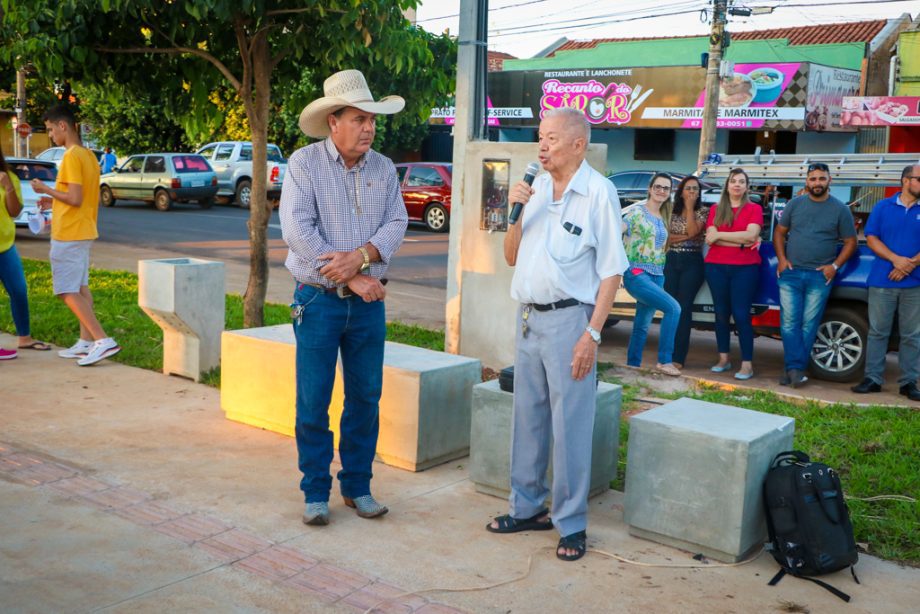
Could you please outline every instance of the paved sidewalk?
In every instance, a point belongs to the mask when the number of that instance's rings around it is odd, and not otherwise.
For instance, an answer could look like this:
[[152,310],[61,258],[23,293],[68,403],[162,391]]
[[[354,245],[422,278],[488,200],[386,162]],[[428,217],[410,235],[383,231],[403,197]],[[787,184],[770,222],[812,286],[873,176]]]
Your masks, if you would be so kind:
[[[329,527],[307,527],[301,523],[302,504],[293,440],[223,419],[217,389],[107,361],[86,369],[51,352],[24,352],[18,359],[0,364],[0,609],[4,612],[363,612],[391,596],[376,612],[732,612],[777,611],[789,603],[812,612],[838,611],[843,605],[821,587],[787,578],[777,587],[765,586],[777,567],[766,554],[744,566],[679,569],[630,565],[594,553],[573,564],[554,558],[555,532],[495,536],[482,529],[491,516],[505,512],[505,501],[475,492],[467,477],[467,458],[417,474],[375,464],[374,493],[392,509],[378,520],[362,520],[333,497]],[[854,596],[847,612],[910,612],[920,600],[920,572],[863,555],[858,566],[861,586],[841,572],[828,579]],[[650,564],[696,565],[690,554],[629,536],[622,521],[622,494],[612,491],[590,501],[589,547]],[[519,581],[486,590],[421,592],[430,588],[476,588],[522,577]],[[15,339],[0,334],[0,343],[9,348]]]

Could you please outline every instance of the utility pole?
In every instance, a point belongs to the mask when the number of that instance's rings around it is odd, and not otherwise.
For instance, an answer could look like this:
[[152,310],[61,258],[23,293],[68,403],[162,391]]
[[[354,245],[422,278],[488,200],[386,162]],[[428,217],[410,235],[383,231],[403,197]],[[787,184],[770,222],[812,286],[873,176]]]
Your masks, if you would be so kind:
[[713,13],[705,92],[704,111],[700,135],[700,143],[698,159],[698,169],[702,163],[715,149],[716,132],[718,112],[719,86],[720,69],[725,43],[725,29],[727,9],[727,0],[713,0]]
[[[26,103],[25,74],[25,70],[21,68],[17,70],[16,97],[17,125],[23,123]],[[19,136],[18,132],[14,131],[15,146],[14,149],[15,154],[20,157],[26,157],[26,139]]]

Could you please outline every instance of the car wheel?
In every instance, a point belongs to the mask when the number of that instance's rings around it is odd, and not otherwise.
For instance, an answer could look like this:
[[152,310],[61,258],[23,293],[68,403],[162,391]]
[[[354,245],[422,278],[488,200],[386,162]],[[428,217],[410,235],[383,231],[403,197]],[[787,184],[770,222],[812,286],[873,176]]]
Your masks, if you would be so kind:
[[154,196],[154,204],[157,210],[162,211],[168,211],[172,205],[172,201],[167,191],[162,189],[157,191]]
[[103,207],[109,207],[114,206],[116,201],[111,190],[108,186],[102,186],[100,189],[100,201]]
[[242,209],[243,208],[247,209],[250,207],[251,197],[251,181],[247,179],[243,179],[237,183],[236,194],[236,201]]
[[864,368],[868,335],[868,321],[864,310],[857,307],[835,306],[827,308],[822,321],[811,353],[810,370],[815,377],[823,380],[835,382],[846,382],[855,380],[862,376]]
[[449,226],[449,216],[445,207],[439,203],[431,203],[426,209],[424,215],[424,221],[428,229],[433,232],[445,232]]
[[213,206],[214,202],[214,198],[205,198],[203,199],[199,199],[198,202],[199,206],[203,209],[209,209]]

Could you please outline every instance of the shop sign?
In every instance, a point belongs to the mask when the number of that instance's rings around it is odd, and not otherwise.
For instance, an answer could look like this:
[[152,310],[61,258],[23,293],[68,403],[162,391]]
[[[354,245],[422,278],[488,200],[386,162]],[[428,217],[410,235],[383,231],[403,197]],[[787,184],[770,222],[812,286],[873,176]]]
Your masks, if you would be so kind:
[[[532,109],[533,121],[511,119],[501,125],[534,126],[547,111],[561,107],[574,107],[583,111],[588,122],[598,127],[649,127],[697,129],[701,128],[705,95],[705,70],[694,67],[653,67],[643,68],[501,72],[489,74],[489,90],[492,101],[503,107]],[[805,107],[809,64],[805,63],[736,64],[734,74],[720,80],[718,128],[803,130],[807,111]]]
[[[533,110],[529,107],[510,107],[496,108],[492,106],[491,99],[488,99],[487,109],[489,126],[500,126],[503,119],[508,120],[524,120],[533,118]],[[430,118],[434,120],[442,121],[445,125],[454,125],[456,114],[455,106],[432,108]]]
[[861,75],[859,71],[834,68],[815,64],[811,64],[809,69],[805,123],[807,130],[822,131],[833,131],[848,130],[841,120],[843,110],[842,105],[844,97],[858,96],[861,88]]
[[842,112],[841,121],[843,125],[855,127],[880,126],[920,126],[920,97],[904,97],[844,97],[842,103]]

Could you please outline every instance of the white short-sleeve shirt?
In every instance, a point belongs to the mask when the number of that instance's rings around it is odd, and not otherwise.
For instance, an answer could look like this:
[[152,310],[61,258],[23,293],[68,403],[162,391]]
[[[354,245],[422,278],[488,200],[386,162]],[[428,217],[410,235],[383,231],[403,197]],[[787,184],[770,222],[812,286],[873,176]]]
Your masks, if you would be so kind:
[[511,286],[511,297],[522,303],[546,304],[570,298],[594,305],[601,280],[624,273],[628,264],[622,241],[621,214],[618,196],[614,184],[583,161],[558,201],[552,201],[553,191],[552,177],[546,172],[535,178],[533,186],[535,192],[526,206],[522,222],[522,236]]

